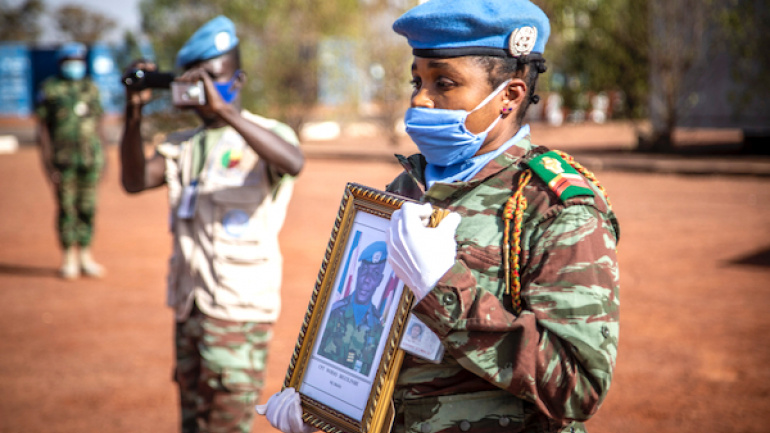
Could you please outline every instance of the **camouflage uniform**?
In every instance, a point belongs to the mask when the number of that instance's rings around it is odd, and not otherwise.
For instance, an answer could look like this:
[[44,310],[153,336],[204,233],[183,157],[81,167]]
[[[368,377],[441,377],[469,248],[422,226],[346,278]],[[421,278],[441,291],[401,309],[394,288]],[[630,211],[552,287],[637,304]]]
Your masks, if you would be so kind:
[[[216,130],[195,129],[170,133],[156,151],[165,158],[173,238],[173,252],[169,263],[167,303],[175,312],[175,342],[176,362],[174,378],[179,385],[182,433],[250,432],[256,403],[264,384],[264,373],[273,324],[279,315],[282,259],[278,243],[278,237],[293,189],[293,177],[280,174],[256,153],[230,125]],[[300,143],[289,125],[244,111],[240,115],[296,145]],[[180,217],[178,212],[183,202],[183,190],[197,178],[198,191],[192,217]],[[195,161],[201,161],[202,171],[195,172]],[[206,143],[206,136],[210,139],[206,152],[198,146]]]
[[195,307],[188,320],[176,323],[175,341],[177,362],[174,379],[179,384],[182,426],[181,432],[250,432],[251,418],[243,415],[251,413],[264,383],[264,372],[267,361],[268,344],[272,336],[272,323],[237,322],[207,317]]
[[616,218],[597,187],[591,183],[594,194],[562,199],[536,175],[522,190],[528,204],[523,215],[521,235],[521,310],[518,314],[511,295],[507,294],[503,263],[503,208],[516,189],[528,162],[548,149],[533,146],[527,136],[490,162],[468,182],[438,183],[425,193],[422,156],[398,157],[406,170],[389,185],[387,190],[458,212],[463,216],[456,234],[458,250],[456,263],[412,311],[439,335],[447,352],[438,366],[407,355],[394,392],[397,416],[393,432],[583,432],[582,422],[595,413],[608,391],[616,359],[619,327],[618,271],[615,248],[619,233]]
[[43,82],[39,96],[38,116],[47,126],[51,136],[53,165],[60,173],[60,182],[57,190],[58,212],[57,224],[60,242],[65,249],[75,245],[86,246],[90,245],[93,232],[97,193],[96,189],[104,161],[102,146],[98,133],[98,127],[103,111],[97,86],[90,79],[72,80],[52,77]]
[[359,326],[356,322],[352,306],[354,294],[334,303],[322,339],[320,354],[329,359],[365,375],[369,374],[377,345],[382,334],[383,328],[379,314],[371,302]]

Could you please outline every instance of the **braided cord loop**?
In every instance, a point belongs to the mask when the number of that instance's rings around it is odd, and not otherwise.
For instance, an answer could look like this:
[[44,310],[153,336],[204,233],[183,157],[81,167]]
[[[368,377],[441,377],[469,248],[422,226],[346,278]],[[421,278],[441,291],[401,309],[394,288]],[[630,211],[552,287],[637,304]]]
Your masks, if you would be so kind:
[[[524,212],[527,206],[527,200],[523,193],[524,187],[531,181],[532,171],[528,168],[519,178],[516,191],[507,201],[503,211],[504,227],[503,242],[504,246],[503,257],[506,287],[506,294],[512,296],[512,303],[516,315],[521,313],[521,278],[520,271],[521,235]],[[554,151],[582,175],[595,184],[604,196],[609,207],[612,208],[607,192],[593,173],[579,163],[570,155],[562,151]],[[513,240],[509,237],[513,232]],[[513,229],[510,228],[513,222]]]
[[[532,176],[531,170],[525,170],[519,178],[517,188],[515,192],[508,200],[503,211],[504,225],[503,244],[504,242],[504,266],[506,286],[506,294],[511,295],[514,312],[518,315],[521,311],[521,282],[520,271],[521,233],[523,221],[523,215],[527,205],[527,200],[523,193],[524,188],[529,182]],[[513,232],[513,242],[511,242],[510,235],[511,231]],[[513,222],[513,231],[511,228],[511,222]]]

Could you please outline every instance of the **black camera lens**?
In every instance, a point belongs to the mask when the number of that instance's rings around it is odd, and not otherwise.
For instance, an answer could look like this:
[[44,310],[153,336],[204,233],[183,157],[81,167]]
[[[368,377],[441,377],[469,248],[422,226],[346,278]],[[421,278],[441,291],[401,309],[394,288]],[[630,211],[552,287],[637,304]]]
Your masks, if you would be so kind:
[[125,74],[121,81],[128,88],[135,90],[143,90],[149,88],[166,89],[170,87],[170,83],[174,80],[175,76],[173,73],[154,71],[148,71],[140,69],[132,69]]

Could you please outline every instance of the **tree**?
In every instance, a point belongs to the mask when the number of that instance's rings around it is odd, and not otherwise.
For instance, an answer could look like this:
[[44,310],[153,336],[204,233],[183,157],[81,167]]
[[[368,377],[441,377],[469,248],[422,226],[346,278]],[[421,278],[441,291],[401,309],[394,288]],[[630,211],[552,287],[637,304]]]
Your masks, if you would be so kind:
[[675,2],[664,0],[650,0],[649,18],[650,63],[651,75],[650,116],[652,131],[648,137],[640,137],[639,150],[662,152],[669,151],[673,146],[673,135],[680,113],[679,101],[681,96],[686,93],[687,84],[683,79],[701,53],[703,37],[709,12],[706,1],[698,0],[679,0]]
[[404,38],[392,31],[392,23],[412,5],[410,1],[400,0],[370,0],[363,2],[362,15],[367,18],[359,20],[359,35],[363,68],[369,81],[373,83],[372,102],[377,108],[376,121],[392,146],[397,146],[401,140],[396,125],[402,118],[409,103],[409,96],[412,89],[408,84],[411,78],[409,66],[412,58],[410,49]]
[[766,79],[766,74],[770,69],[770,55],[767,50],[770,45],[770,32],[766,32],[764,23],[770,22],[770,8],[765,0],[722,0],[724,7],[718,9],[716,14],[717,20],[722,30],[714,44],[716,49],[720,49],[732,54],[733,60],[730,64],[732,80],[745,84],[733,97],[733,102],[737,109],[737,114],[741,114],[745,111],[757,108],[756,103],[762,104],[766,114],[769,103],[766,96],[770,94],[770,80]]
[[648,15],[648,0],[538,0],[551,21],[552,33],[545,56],[548,61],[550,71],[560,73],[581,80],[581,91],[620,91],[624,96],[620,111],[630,118],[641,118],[646,114],[647,100],[649,89],[649,65]]
[[41,33],[39,19],[45,9],[42,0],[27,0],[15,7],[11,6],[8,0],[0,0],[0,41],[36,42]]
[[117,24],[114,20],[98,12],[92,12],[80,6],[73,4],[67,4],[60,7],[56,10],[55,18],[58,30],[68,38],[72,40],[90,44],[101,40],[105,33]]
[[581,77],[586,91],[618,90],[624,94],[624,111],[631,118],[651,118],[652,132],[647,135],[639,134],[639,149],[647,151],[668,151],[672,146],[672,135],[682,111],[687,107],[679,102],[692,84],[684,79],[704,51],[703,37],[712,14],[712,1],[694,0],[551,0],[540,0],[552,22],[554,42],[549,44],[556,69],[569,75]]

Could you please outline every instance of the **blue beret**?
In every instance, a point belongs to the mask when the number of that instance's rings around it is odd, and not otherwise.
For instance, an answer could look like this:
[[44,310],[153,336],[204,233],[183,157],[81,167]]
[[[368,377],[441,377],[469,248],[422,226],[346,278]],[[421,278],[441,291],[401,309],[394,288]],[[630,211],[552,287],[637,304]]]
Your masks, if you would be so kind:
[[57,51],[56,57],[59,62],[66,59],[85,59],[87,54],[87,48],[84,44],[77,42],[70,42],[61,46]]
[[394,22],[393,30],[407,38],[415,56],[424,57],[456,57],[470,55],[482,55],[504,57],[518,57],[532,53],[542,54],[550,32],[549,20],[543,11],[528,0],[430,0],[406,12]]
[[369,245],[362,253],[359,258],[360,261],[364,261],[368,262],[372,264],[378,264],[384,262],[387,258],[387,244],[383,241],[376,241]]
[[226,53],[238,45],[239,41],[235,32],[235,26],[233,22],[224,16],[221,15],[209,21],[197,30],[187,41],[177,54],[176,62],[176,66],[181,68],[195,62],[202,61],[214,58]]

